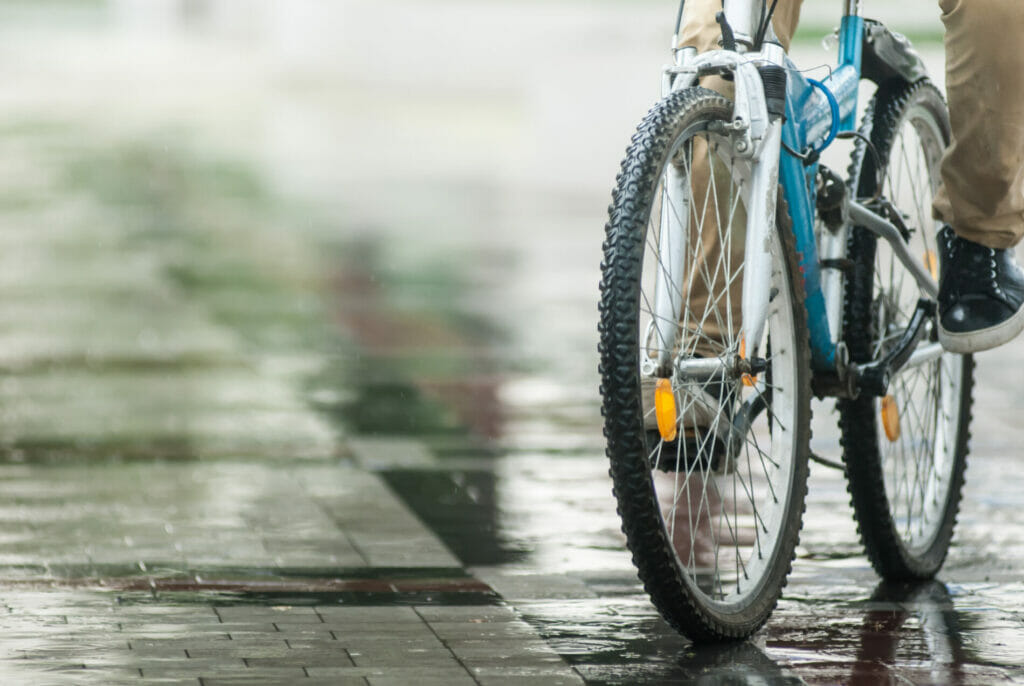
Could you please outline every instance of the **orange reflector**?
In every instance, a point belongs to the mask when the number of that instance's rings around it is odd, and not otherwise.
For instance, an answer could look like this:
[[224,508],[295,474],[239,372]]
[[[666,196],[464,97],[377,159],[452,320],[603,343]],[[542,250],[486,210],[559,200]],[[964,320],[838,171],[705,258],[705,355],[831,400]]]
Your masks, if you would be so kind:
[[931,274],[932,278],[937,280],[939,276],[938,260],[935,252],[931,250],[927,250],[922,258],[925,266]]
[[[743,384],[748,387],[754,387],[757,381],[757,375],[743,374],[741,378]],[[739,359],[746,359],[746,351],[745,336],[743,336],[740,341],[739,348]]]
[[666,441],[673,441],[677,435],[677,410],[675,397],[670,380],[662,378],[657,381],[655,392],[655,409],[658,428],[662,439]]
[[888,395],[883,398],[881,408],[881,417],[886,436],[890,442],[895,442],[900,436],[900,427],[899,410],[896,401],[892,395]]

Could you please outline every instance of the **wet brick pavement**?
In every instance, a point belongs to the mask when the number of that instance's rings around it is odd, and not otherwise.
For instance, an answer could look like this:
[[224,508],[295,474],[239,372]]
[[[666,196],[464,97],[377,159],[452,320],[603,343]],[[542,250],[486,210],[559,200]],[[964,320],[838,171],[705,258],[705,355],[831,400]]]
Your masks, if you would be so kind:
[[[663,7],[565,2],[531,5],[366,0],[270,2],[244,16],[232,2],[119,1],[5,6],[0,69],[10,87],[0,102],[0,567],[0,684],[360,684],[518,686],[573,684],[987,684],[1024,682],[1024,518],[1018,486],[1021,396],[1012,377],[1024,348],[1013,345],[980,360],[972,461],[957,540],[939,582],[913,587],[880,585],[861,554],[841,475],[815,465],[804,533],[789,586],[770,624],[746,644],[697,648],[679,637],[653,612],[624,551],[606,472],[596,399],[595,300],[603,206],[628,131],[653,97],[664,32]],[[815,450],[834,459],[838,450],[833,411],[816,405]],[[371,26],[390,26],[422,60],[401,59]],[[805,63],[825,62],[813,41],[801,43]],[[497,35],[512,49],[491,51],[482,37]],[[808,21],[820,29],[829,19],[814,8]],[[890,8],[906,21],[916,5]]]

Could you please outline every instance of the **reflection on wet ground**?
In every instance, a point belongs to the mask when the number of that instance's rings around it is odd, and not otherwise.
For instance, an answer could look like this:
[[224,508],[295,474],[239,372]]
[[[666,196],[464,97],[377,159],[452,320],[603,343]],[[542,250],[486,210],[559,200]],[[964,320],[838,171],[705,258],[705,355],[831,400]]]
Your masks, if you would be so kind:
[[[0,129],[0,367],[0,495],[0,629],[5,635],[0,682],[111,683],[144,679],[197,684],[309,681],[368,684],[787,684],[992,683],[1024,681],[1020,571],[1024,564],[1024,522],[1013,462],[1019,448],[1018,395],[998,374],[1021,361],[1015,347],[982,360],[972,465],[958,540],[940,582],[911,586],[879,585],[860,550],[841,475],[815,466],[804,534],[789,586],[769,626],[748,643],[695,647],[676,635],[653,611],[625,553],[607,477],[596,389],[596,286],[605,188],[629,129],[636,112],[619,110],[581,134],[552,113],[566,106],[561,76],[538,67],[495,96],[493,73],[519,74],[521,60],[484,65],[438,94],[409,87],[425,76],[362,60],[369,76],[312,67],[333,50],[372,50],[345,24],[350,42],[289,42],[288,31],[335,15],[382,19],[397,8],[434,27],[455,13],[475,27],[510,18],[551,64],[562,64],[532,10],[500,4],[468,13],[464,4],[437,2],[440,19],[407,3],[349,1],[327,10],[297,0],[293,27],[275,26],[269,51],[243,27],[225,37],[216,2],[181,4],[187,36],[176,35],[174,12],[148,49],[111,17],[142,17],[139,2],[108,3],[52,41],[74,56],[38,74],[39,36],[11,35],[8,67],[25,87],[4,106],[8,124]],[[609,7],[565,6],[558,21],[636,44],[646,29],[619,28],[623,13]],[[407,89],[383,124],[351,104],[382,84]],[[831,407],[816,406],[815,450],[834,459],[839,449]],[[644,58],[594,49],[606,78],[641,72]],[[153,78],[109,57],[132,55],[167,81],[156,106],[137,95]],[[524,153],[524,140],[540,140],[568,156],[562,161]],[[606,102],[605,84],[580,79],[581,102]],[[126,94],[123,120],[111,125],[104,113],[118,90]],[[477,103],[459,89],[483,90],[511,107]],[[368,141],[389,126],[402,151]],[[193,50],[209,59],[204,65],[170,59]],[[431,116],[473,126],[423,128]],[[95,91],[75,89],[87,73]],[[96,44],[97,25],[112,42]]]
[[[1021,655],[1010,640],[1005,648],[998,636],[1019,633],[1021,617],[1012,605],[994,604],[978,615],[976,605],[993,587],[976,580],[949,588],[941,582],[903,585],[878,584],[862,555],[850,516],[842,475],[816,472],[801,553],[789,589],[770,625],[750,643],[715,647],[693,646],[682,640],[654,613],[622,553],[613,504],[607,492],[603,460],[595,451],[517,450],[513,440],[474,454],[472,446],[487,435],[473,431],[471,421],[459,421],[465,436],[449,430],[459,411],[416,382],[417,370],[432,368],[412,349],[404,356],[410,387],[396,393],[411,417],[449,418],[411,433],[434,449],[429,464],[395,466],[368,462],[477,577],[492,585],[590,684],[656,683],[786,684],[993,683],[1022,676]],[[580,432],[577,428],[519,407],[516,419],[539,433]],[[829,408],[819,407],[818,445],[837,451]],[[966,564],[972,552],[957,547],[952,564]],[[499,384],[517,376],[511,367]],[[433,410],[419,409],[418,403],[439,405]]]

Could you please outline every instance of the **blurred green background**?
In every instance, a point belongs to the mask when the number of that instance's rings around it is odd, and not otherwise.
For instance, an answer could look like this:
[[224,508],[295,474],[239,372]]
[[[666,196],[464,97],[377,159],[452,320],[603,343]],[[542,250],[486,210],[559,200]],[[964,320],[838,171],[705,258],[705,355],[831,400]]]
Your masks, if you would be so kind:
[[[594,326],[600,243],[609,189],[632,128],[656,98],[675,11],[674,2],[386,0],[5,0],[0,5],[0,360],[0,441],[14,459],[68,454],[329,456],[339,454],[338,436],[350,433],[441,433],[467,428],[499,448],[600,450]],[[941,25],[934,4],[914,1],[866,8],[917,38],[941,81]],[[837,23],[840,2],[809,2],[794,52],[802,66],[832,62],[820,39]],[[421,406],[403,399],[411,389],[441,403]]]

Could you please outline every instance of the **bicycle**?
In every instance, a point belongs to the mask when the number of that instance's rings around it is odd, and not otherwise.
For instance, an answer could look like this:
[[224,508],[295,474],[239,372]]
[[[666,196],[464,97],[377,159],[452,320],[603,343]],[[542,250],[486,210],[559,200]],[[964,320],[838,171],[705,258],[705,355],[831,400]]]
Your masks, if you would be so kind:
[[[664,69],[663,98],[640,123],[617,178],[603,249],[599,335],[602,411],[618,511],[635,566],[654,604],[673,627],[696,641],[746,638],[768,621],[790,572],[802,524],[810,458],[810,443],[811,396],[837,398],[845,472],[862,543],[877,574],[891,580],[930,578],[940,569],[949,548],[964,482],[973,380],[973,358],[944,352],[937,340],[935,304],[939,268],[930,202],[950,132],[946,104],[906,39],[860,14],[860,0],[845,0],[838,36],[839,63],[822,82],[804,77],[773,36],[768,2],[724,0],[721,49],[697,55],[693,48],[676,49],[674,63]],[[820,152],[838,138],[854,139],[854,153],[845,177],[819,163]],[[855,120],[861,78],[878,85],[860,125]],[[733,83],[733,100],[697,84],[713,75]]]

